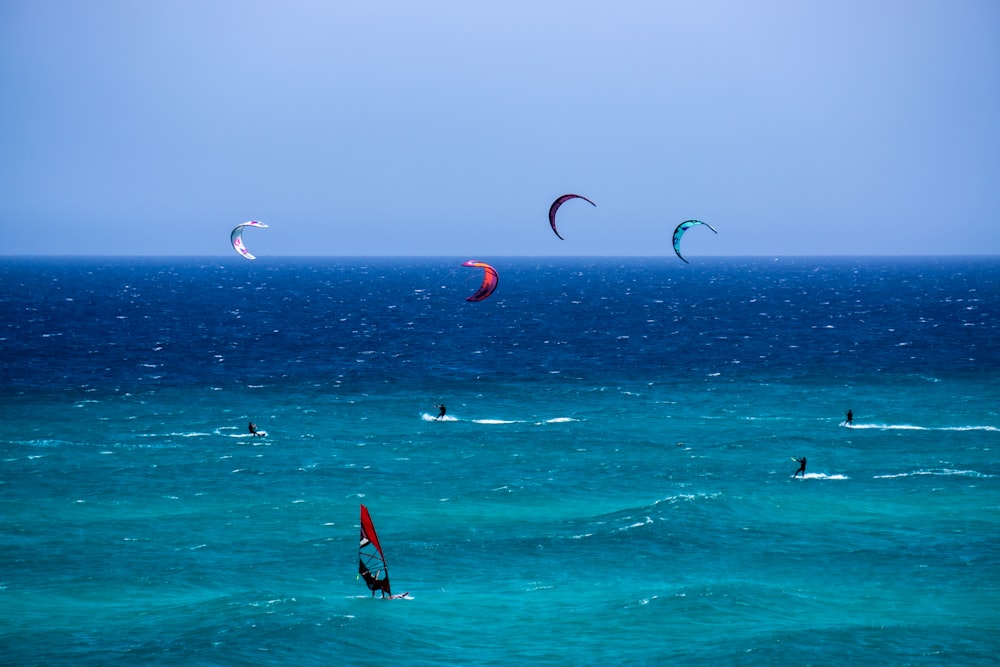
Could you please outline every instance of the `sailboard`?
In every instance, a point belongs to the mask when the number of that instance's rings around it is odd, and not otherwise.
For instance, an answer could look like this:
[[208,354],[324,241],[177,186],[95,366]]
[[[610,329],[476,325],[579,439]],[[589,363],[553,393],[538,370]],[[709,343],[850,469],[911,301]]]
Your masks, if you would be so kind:
[[367,507],[362,504],[360,508],[359,575],[363,579],[374,597],[376,591],[381,591],[383,599],[387,597],[391,599],[406,597],[408,592],[397,595],[391,593],[389,576],[386,561]]

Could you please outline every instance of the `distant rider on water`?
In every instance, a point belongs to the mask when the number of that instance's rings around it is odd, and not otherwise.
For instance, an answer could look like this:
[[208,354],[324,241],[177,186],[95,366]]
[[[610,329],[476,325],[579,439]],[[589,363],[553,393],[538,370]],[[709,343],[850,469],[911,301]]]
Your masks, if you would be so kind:
[[793,476],[794,479],[801,472],[804,478],[805,474],[806,466],[806,457],[795,458],[794,460],[800,463],[800,467]]

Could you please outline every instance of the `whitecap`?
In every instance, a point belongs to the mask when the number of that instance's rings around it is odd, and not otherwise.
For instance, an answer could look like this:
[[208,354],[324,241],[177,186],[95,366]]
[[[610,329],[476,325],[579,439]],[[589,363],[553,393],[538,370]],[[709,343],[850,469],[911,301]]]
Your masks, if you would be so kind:
[[618,531],[623,531],[641,527],[652,524],[654,522],[650,517],[646,516],[644,521],[639,521],[623,527],[619,528]]
[[930,427],[906,424],[854,424],[845,426],[852,429],[902,430],[931,431],[977,431],[1000,432],[1000,428],[989,425],[972,425],[958,426]]
[[882,424],[860,424],[855,423],[846,427],[853,429],[860,429],[897,430],[930,430],[925,427],[901,424],[900,425]]
[[876,479],[886,479],[915,476],[968,476],[980,478],[991,478],[995,476],[971,470],[941,469],[932,469],[930,470],[919,470],[903,473],[880,475],[873,476]]
[[834,474],[830,475],[823,473],[806,473],[798,479],[818,479],[841,480],[845,480],[850,478],[845,475],[841,474]]
[[420,418],[424,421],[456,422],[459,420],[452,416],[446,415],[440,418],[439,419],[436,415],[432,415],[427,413],[422,413]]

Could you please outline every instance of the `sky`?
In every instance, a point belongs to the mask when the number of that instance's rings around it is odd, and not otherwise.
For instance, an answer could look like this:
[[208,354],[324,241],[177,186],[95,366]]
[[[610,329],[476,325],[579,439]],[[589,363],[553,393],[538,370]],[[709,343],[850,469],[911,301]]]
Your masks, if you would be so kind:
[[[685,219],[703,219],[719,232],[695,227],[684,236],[684,256],[897,255],[1000,255],[1000,3],[993,0],[515,0],[353,1],[153,0],[0,0],[0,255],[232,255],[229,230],[251,218],[270,225],[244,234],[256,256],[439,256],[653,256],[670,254],[672,229]],[[597,207],[575,199],[559,212],[560,241],[548,226],[548,206],[562,193],[585,194]]]

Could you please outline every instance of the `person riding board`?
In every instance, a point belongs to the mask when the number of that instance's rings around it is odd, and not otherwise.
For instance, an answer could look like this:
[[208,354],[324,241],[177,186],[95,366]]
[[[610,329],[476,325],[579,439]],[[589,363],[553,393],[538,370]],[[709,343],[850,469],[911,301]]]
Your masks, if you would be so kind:
[[439,409],[439,413],[435,419],[440,420],[444,417],[446,413],[446,409],[445,405],[442,404],[437,406]]
[[391,594],[388,577],[381,580],[378,579],[378,575],[373,575],[369,569],[365,566],[364,562],[359,559],[359,574],[364,579],[367,586],[374,596],[376,591],[381,591],[383,599],[388,594],[391,598]]
[[806,466],[806,461],[807,461],[806,457],[801,457],[793,459],[801,464],[799,468],[793,475],[793,479],[801,472],[804,478],[805,474]]
[[249,432],[255,437],[261,437],[261,433],[258,433],[257,427],[255,423],[251,421],[248,426]]

